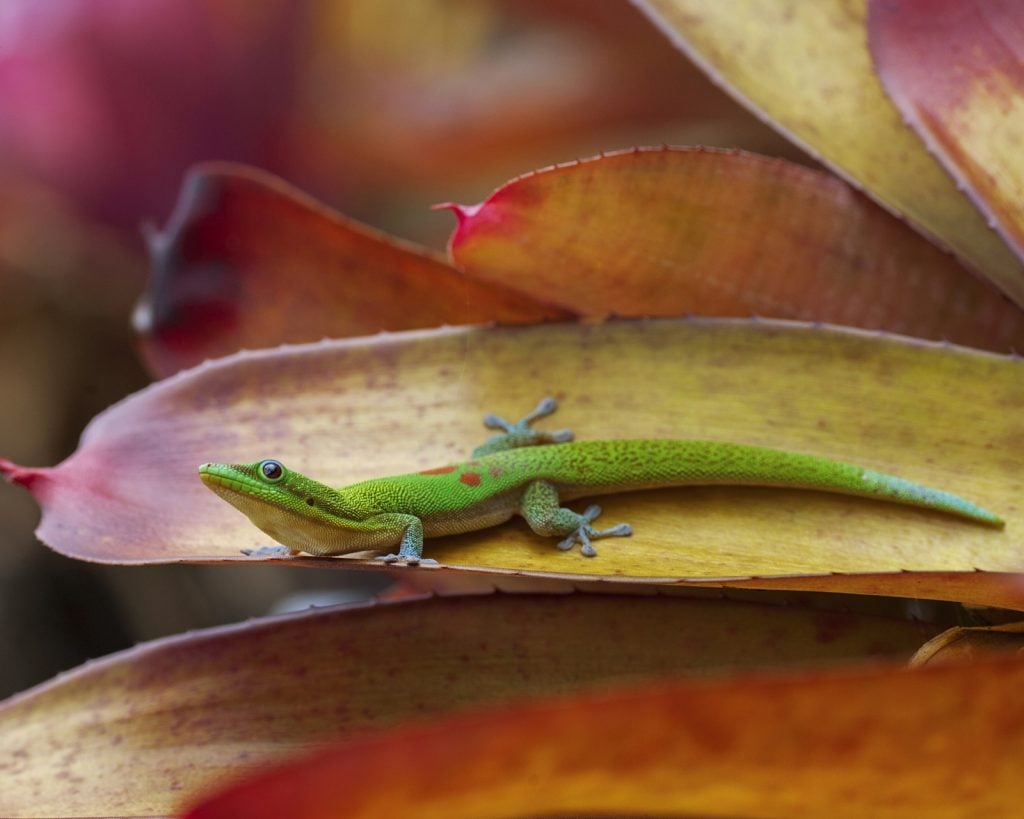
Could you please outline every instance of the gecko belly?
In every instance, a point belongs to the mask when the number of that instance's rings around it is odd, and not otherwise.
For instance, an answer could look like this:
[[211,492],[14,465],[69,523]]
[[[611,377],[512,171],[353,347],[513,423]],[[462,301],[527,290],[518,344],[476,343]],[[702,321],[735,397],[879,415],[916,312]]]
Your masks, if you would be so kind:
[[458,512],[446,512],[438,514],[426,514],[421,517],[426,538],[465,533],[498,525],[510,520],[518,510],[520,493],[515,492],[492,498]]

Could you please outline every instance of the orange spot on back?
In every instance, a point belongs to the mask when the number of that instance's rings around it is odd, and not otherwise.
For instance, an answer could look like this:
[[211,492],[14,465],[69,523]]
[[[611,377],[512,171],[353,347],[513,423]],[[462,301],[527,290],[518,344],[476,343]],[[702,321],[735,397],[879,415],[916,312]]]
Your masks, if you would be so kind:
[[489,472],[491,476],[496,478],[501,476],[505,471],[502,467],[498,466],[493,466],[489,468]]
[[479,473],[473,472],[465,472],[460,476],[459,481],[468,486],[478,486],[481,482],[481,477]]
[[451,465],[445,465],[447,466],[437,467],[419,472],[418,474],[425,475],[446,474],[455,471],[455,466]]

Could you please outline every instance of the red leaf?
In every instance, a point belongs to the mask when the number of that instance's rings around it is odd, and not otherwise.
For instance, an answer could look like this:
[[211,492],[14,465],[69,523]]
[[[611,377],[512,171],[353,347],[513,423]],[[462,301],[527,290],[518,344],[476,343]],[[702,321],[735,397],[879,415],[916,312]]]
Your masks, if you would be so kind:
[[869,7],[869,40],[877,67],[887,92],[906,119],[1019,256],[1024,257],[1024,155],[1021,151],[1021,135],[1024,130],[1024,4],[1008,0],[872,0]]
[[196,167],[185,180],[177,209],[165,231],[152,237],[153,280],[135,315],[145,358],[153,371],[162,376],[203,361],[243,349],[440,325],[490,322],[523,323],[547,317],[568,317],[572,311],[550,308],[508,289],[471,280],[426,249],[398,241],[337,214],[267,173],[221,163]]

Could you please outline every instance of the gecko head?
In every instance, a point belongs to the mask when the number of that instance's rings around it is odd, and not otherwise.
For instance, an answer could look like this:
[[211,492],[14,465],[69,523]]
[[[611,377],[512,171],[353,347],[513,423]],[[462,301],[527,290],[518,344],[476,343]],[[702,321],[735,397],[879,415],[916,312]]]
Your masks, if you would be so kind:
[[348,514],[342,505],[339,493],[328,486],[287,468],[277,459],[266,459],[248,464],[204,463],[197,469],[203,483],[217,495],[244,513],[256,526],[282,544],[290,548],[315,554],[324,552],[326,544],[330,544],[336,554],[339,550],[339,539],[343,538]]

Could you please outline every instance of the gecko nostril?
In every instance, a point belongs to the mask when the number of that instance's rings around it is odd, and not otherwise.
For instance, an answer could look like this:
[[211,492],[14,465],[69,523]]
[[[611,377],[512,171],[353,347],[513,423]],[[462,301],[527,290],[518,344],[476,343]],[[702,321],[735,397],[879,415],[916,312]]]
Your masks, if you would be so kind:
[[306,501],[309,506],[314,506],[315,502],[314,498],[310,497]]

